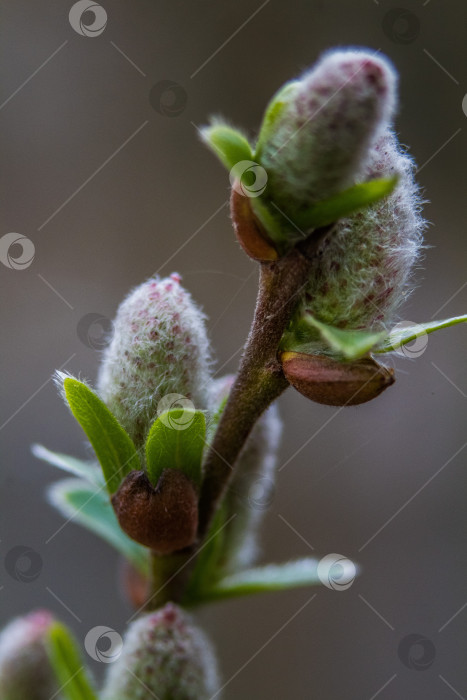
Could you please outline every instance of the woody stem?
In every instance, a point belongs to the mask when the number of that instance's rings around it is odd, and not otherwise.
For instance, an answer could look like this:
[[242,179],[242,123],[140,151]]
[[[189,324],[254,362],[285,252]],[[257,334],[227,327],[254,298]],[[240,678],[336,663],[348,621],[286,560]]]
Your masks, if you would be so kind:
[[208,530],[213,516],[228,486],[236,460],[252,428],[265,409],[289,386],[277,356],[279,343],[309,278],[310,269],[333,226],[316,230],[283,257],[273,262],[261,263],[258,297],[253,322],[244,349],[238,373],[222,415],[204,465],[204,477],[199,504],[199,539],[203,537]]

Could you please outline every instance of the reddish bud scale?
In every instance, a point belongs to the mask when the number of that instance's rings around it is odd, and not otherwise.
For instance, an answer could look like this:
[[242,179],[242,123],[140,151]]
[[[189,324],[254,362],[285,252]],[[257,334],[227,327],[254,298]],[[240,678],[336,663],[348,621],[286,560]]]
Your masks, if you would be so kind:
[[268,239],[267,235],[261,229],[251,209],[249,197],[241,194],[240,189],[234,186],[231,192],[230,207],[232,222],[237,239],[243,249],[249,256],[255,260],[263,262],[276,260],[278,257],[278,253],[272,243]]
[[198,523],[198,498],[194,485],[179,469],[167,469],[163,471],[155,489],[143,471],[133,471],[125,479],[117,492],[112,498],[112,504],[121,527],[128,536],[141,544],[150,548],[158,554],[169,554],[189,546],[195,541]]
[[283,352],[280,358],[285,376],[293,387],[306,397],[318,403],[333,406],[344,406],[359,405],[375,398],[394,382],[394,371],[379,364],[371,358],[366,358],[353,362],[346,363],[340,362],[323,355],[311,355],[294,352]]

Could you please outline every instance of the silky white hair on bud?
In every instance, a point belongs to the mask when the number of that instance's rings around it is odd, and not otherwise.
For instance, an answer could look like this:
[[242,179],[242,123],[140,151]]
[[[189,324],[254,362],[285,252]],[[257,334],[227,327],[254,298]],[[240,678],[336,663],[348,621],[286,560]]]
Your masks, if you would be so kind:
[[390,120],[395,104],[396,75],[388,60],[364,50],[335,50],[326,53],[299,81],[292,83],[283,107],[270,130],[260,153],[260,162],[268,174],[268,197],[291,216],[319,200],[324,199],[351,185],[356,171],[366,157],[367,150],[378,129]]
[[177,394],[191,400],[196,408],[202,410],[207,408],[207,387],[210,377],[210,347],[205,324],[205,316],[180,283],[181,277],[175,273],[164,279],[153,277],[134,289],[121,304],[116,315],[112,340],[104,352],[98,379],[98,390],[104,402],[131,436],[137,447],[143,444],[150,426],[157,417],[157,407],[160,400],[168,394]]
[[407,284],[414,266],[420,255],[425,224],[420,212],[422,202],[414,177],[414,162],[399,146],[395,135],[387,128],[374,142],[357,178],[362,181],[386,175],[399,174],[399,181],[393,192],[380,202],[339,222],[323,253],[312,269],[303,304],[303,311],[311,314],[322,322],[345,329],[381,328],[392,321],[398,306],[407,298],[408,292]]

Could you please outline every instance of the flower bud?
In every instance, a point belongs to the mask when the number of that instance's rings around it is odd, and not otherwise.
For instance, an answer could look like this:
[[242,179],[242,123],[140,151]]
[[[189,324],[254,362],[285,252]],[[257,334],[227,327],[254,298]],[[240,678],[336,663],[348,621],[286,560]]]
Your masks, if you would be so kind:
[[378,128],[389,119],[394,105],[395,74],[387,61],[367,51],[349,50],[337,50],[326,53],[316,65],[299,80],[283,88],[273,100],[283,104],[275,117],[265,123],[265,133],[261,134],[256,157],[268,173],[267,196],[293,220],[294,214],[316,202],[332,195],[352,184],[356,173],[366,156],[368,148]]
[[292,386],[309,399],[321,404],[336,406],[348,406],[362,404],[375,398],[394,382],[394,371],[379,364],[371,358],[367,358],[347,363],[337,361],[329,357],[321,355],[311,355],[294,352],[285,352],[280,356],[284,374]]
[[321,322],[343,329],[353,329],[382,328],[385,322],[390,322],[396,309],[407,296],[407,285],[413,267],[419,256],[424,222],[420,214],[420,200],[413,176],[414,164],[408,156],[400,151],[395,136],[388,130],[384,130],[373,144],[361,173],[361,180],[399,173],[399,182],[393,192],[383,200],[368,208],[338,222],[321,255],[312,268],[302,307],[304,313],[309,312]]
[[173,274],[165,279],[151,278],[132,291],[119,307],[115,321],[112,341],[104,353],[98,380],[98,389],[103,400],[130,435],[138,448],[143,445],[150,426],[157,416],[157,405],[165,395],[174,394],[192,401],[196,408],[205,409],[207,400],[206,386],[209,380],[209,345],[205,325],[205,317],[182,286],[178,275]]
[[102,700],[147,700],[150,696],[162,700],[210,700],[219,689],[219,684],[216,661],[211,644],[203,632],[193,625],[190,617],[177,606],[169,602],[164,608],[140,618],[131,624],[124,639],[122,654],[109,670],[109,674],[101,696]]
[[112,504],[121,527],[127,535],[139,543],[150,548],[158,554],[169,554],[193,544],[196,537],[198,522],[198,499],[195,487],[182,471],[175,469],[164,469],[155,488],[143,471],[133,471],[125,478],[117,492],[112,498]]
[[[277,408],[274,403],[260,418],[255,425],[242,450],[235,465],[234,474],[224,500],[227,518],[234,516],[224,530],[224,542],[221,565],[225,573],[237,571],[252,564],[258,553],[257,531],[265,512],[270,505],[274,494],[275,472],[277,454],[282,432],[282,423],[279,417]],[[234,379],[233,375],[228,375],[211,382],[211,404],[218,407],[228,395]]]
[[245,252],[253,259],[259,261],[272,261],[278,259],[278,252],[269,239],[266,233],[261,230],[259,222],[254,216],[251,210],[250,199],[242,194],[237,187],[232,187],[230,205],[232,222],[237,239]]
[[46,642],[46,636],[54,620],[50,612],[40,610],[23,617],[16,618],[6,626],[0,635],[0,700],[50,700],[58,691],[58,685],[47,655]]

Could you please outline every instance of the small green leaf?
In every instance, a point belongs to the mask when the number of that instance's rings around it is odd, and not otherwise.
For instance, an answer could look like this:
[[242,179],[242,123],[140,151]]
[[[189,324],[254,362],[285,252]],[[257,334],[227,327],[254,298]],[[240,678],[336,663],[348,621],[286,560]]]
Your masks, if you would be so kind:
[[296,226],[305,231],[311,229],[329,225],[362,209],[374,204],[390,194],[394,189],[398,180],[397,176],[386,178],[376,179],[363,183],[357,184],[325,200],[318,202],[305,211],[294,216],[294,222]]
[[77,647],[77,643],[65,626],[59,623],[54,623],[49,630],[47,638],[47,651],[60,688],[61,698],[63,694],[70,700],[97,700],[97,695],[94,691],[87,675],[83,661]]
[[31,448],[33,455],[37,458],[47,462],[56,467],[74,475],[85,479],[97,486],[101,486],[105,483],[102,476],[102,473],[97,464],[78,459],[68,455],[51,451],[39,444],[34,444]]
[[76,479],[66,479],[53,484],[48,491],[49,500],[65,518],[75,521],[103,539],[127,559],[137,569],[145,576],[148,572],[148,556],[146,548],[129,538],[121,529],[106,492],[103,488],[97,490],[84,481]]
[[254,159],[261,162],[261,153],[265,144],[270,138],[278,119],[284,108],[290,101],[300,81],[292,81],[283,86],[273,97],[270,101],[266,109],[263,119],[254,155]]
[[298,352],[306,352],[309,348],[309,344],[316,343],[316,330],[320,337],[332,350],[341,355],[347,360],[356,360],[367,355],[386,335],[386,331],[380,332],[343,330],[322,323],[310,315],[306,315],[300,319],[292,329],[295,333],[288,332],[281,344],[281,349]]
[[266,592],[278,591],[321,584],[318,574],[318,560],[310,558],[304,558],[299,560],[277,565],[270,565],[244,570],[219,580],[214,586],[205,588],[200,594],[203,601],[218,600],[222,599]]
[[161,414],[152,425],[147,438],[146,447],[147,473],[152,484],[156,485],[163,470],[169,468],[180,469],[197,487],[201,481],[201,469],[202,455],[205,444],[206,424],[203,412],[192,409],[183,408],[181,409],[172,409]]
[[458,324],[467,322],[467,314],[438,321],[434,321],[422,324],[397,324],[394,328],[374,350],[375,353],[387,353],[395,350],[413,341],[417,338],[441,329],[450,327]]
[[290,242],[287,227],[289,224],[286,220],[284,228],[279,222],[278,216],[274,215],[267,204],[262,201],[260,197],[255,197],[250,199],[250,207],[261,226],[282,253]]
[[113,495],[118,489],[121,482],[130,471],[141,469],[140,461],[131,438],[102,401],[83,383],[71,377],[65,377],[63,384],[66,397],[72,413],[84,430],[94,449],[101,465],[109,492]]
[[251,147],[244,135],[231,127],[220,123],[214,123],[212,126],[204,127],[201,131],[203,141],[209,146],[218,157],[221,162],[229,171],[238,163],[242,161],[253,161],[253,156]]

